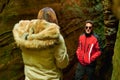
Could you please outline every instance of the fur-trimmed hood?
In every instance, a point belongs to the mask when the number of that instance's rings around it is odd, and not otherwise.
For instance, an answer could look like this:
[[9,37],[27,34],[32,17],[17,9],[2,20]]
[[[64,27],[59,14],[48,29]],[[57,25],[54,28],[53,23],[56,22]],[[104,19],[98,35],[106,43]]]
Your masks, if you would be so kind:
[[60,31],[59,30],[59,26],[53,23],[50,23],[44,20],[35,19],[33,20],[22,20],[18,22],[20,23],[15,24],[15,25],[13,29],[13,35],[16,43],[19,47],[32,48],[45,48],[53,45],[59,42],[58,40],[59,40]]

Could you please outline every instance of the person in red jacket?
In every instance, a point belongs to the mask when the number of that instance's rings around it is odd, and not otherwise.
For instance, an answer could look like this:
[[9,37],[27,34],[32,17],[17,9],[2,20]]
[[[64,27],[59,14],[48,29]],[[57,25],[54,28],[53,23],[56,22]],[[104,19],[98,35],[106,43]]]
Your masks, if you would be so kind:
[[78,47],[76,51],[77,58],[79,62],[77,66],[76,72],[75,75],[75,80],[82,80],[82,79],[85,73],[86,75],[87,73],[88,79],[89,80],[96,80],[92,78],[94,78],[94,74],[96,62],[96,60],[101,54],[101,52],[99,42],[97,35],[96,36],[93,32],[93,28],[94,24],[93,21],[89,20],[88,19],[85,23],[85,33],[81,35],[80,34]]

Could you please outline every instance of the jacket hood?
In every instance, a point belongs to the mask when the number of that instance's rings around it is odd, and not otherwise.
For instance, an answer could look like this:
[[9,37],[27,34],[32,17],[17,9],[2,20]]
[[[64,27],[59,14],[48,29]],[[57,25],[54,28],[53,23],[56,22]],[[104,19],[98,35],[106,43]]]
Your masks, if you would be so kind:
[[14,28],[13,29],[13,33],[14,39],[17,45],[17,46],[21,47],[30,48],[45,48],[56,44],[57,43],[58,43],[60,33],[59,28],[59,26],[53,23],[50,23],[44,20],[35,19],[33,20],[22,20],[18,22],[20,23],[15,24]]

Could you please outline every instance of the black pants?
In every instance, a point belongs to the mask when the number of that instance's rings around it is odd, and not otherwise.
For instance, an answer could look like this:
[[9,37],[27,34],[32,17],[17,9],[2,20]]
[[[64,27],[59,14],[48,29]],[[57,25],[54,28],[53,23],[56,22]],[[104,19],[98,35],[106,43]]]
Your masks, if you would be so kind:
[[94,77],[95,68],[95,63],[93,63],[87,66],[84,66],[79,63],[78,64],[75,74],[75,80],[82,80],[83,76],[86,74],[88,78],[88,80],[95,80],[95,77],[94,79],[95,76]]

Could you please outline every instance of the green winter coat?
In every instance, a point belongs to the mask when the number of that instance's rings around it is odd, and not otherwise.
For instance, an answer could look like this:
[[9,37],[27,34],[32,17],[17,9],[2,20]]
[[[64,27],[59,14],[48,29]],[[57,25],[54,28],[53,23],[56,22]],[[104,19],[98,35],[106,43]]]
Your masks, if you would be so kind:
[[59,28],[56,24],[47,22],[44,20],[40,20],[36,19],[34,20],[30,20],[32,21],[26,20],[21,20],[19,23],[15,24],[13,31],[13,35],[15,40],[17,44],[21,49],[22,51],[22,55],[25,67],[24,68],[25,76],[25,80],[60,80],[62,76],[61,69],[65,68],[68,64],[69,61],[65,44],[64,40],[61,34],[60,33]]

